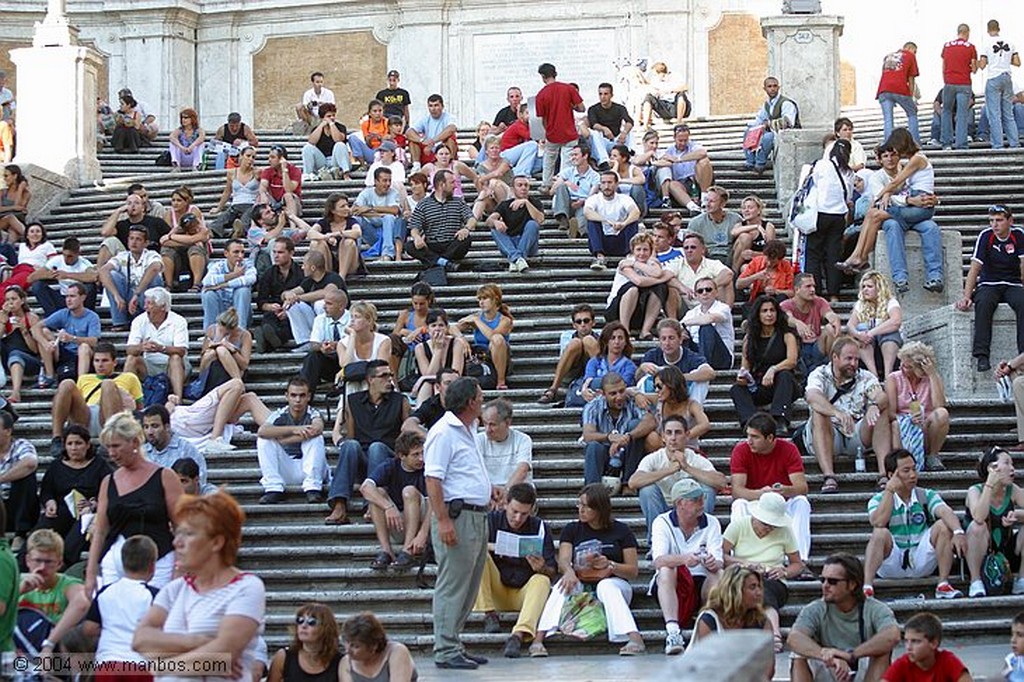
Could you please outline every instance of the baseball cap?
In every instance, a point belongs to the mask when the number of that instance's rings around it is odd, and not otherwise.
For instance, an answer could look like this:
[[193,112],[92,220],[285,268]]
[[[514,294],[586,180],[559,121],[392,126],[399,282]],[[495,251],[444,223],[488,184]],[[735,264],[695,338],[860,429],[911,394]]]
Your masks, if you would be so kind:
[[387,72],[387,77],[400,77],[400,75],[398,71],[393,69]]
[[704,489],[698,482],[691,478],[683,478],[675,483],[672,487],[670,495],[673,502],[683,499],[696,499],[703,498],[706,494]]
[[390,151],[394,152],[397,148],[395,142],[391,140],[384,140],[379,146],[380,151]]

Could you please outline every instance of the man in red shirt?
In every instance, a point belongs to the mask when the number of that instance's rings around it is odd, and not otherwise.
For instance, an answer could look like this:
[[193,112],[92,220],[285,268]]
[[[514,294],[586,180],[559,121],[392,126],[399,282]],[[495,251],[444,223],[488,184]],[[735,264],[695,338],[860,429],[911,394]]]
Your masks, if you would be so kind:
[[801,558],[805,562],[809,554],[810,536],[810,505],[807,497],[808,487],[800,453],[793,443],[776,437],[777,422],[770,414],[759,412],[750,418],[746,427],[747,439],[734,447],[730,461],[732,495],[731,522],[749,516],[751,503],[759,500],[764,493],[775,492],[786,498],[786,511],[793,519],[793,528]]
[[578,136],[573,111],[584,112],[585,108],[577,87],[556,80],[557,72],[553,64],[543,63],[537,70],[545,85],[538,93],[535,99],[536,114],[543,120],[546,137],[543,166],[542,185],[544,189],[548,189],[556,168],[556,159],[561,156],[562,168],[569,165],[568,155],[569,149],[578,145]]
[[[969,41],[970,29],[967,24],[959,24],[957,31],[957,39],[945,43],[942,52],[944,86],[942,91],[941,142],[944,148],[967,149],[969,117],[974,116],[969,102],[972,96],[971,77],[977,70],[978,55],[975,46]],[[953,124],[953,109],[955,105],[956,112],[955,139]]]
[[268,158],[268,167],[261,172],[259,189],[260,203],[269,204],[275,211],[283,209],[287,214],[301,217],[302,212],[301,197],[301,186],[302,174],[300,168],[288,163],[287,150],[281,145],[274,145],[270,150]]
[[920,140],[917,104],[915,94],[915,79],[920,75],[916,58],[917,45],[913,42],[906,42],[902,48],[886,55],[883,61],[883,66],[876,97],[882,107],[883,121],[883,141],[888,138],[893,129],[893,115],[895,105],[900,105],[907,117],[907,126],[914,140],[920,145]]
[[517,119],[506,128],[502,134],[500,143],[501,155],[513,168],[514,176],[524,175],[532,177],[534,172],[539,169],[538,153],[539,149],[538,143],[531,139],[529,124],[529,106],[525,103],[518,105],[517,114]]

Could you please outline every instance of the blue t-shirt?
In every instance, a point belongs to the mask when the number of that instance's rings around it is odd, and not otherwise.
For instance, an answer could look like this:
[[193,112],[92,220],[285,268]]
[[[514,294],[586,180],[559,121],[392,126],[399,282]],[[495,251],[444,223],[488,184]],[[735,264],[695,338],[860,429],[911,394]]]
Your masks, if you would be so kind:
[[412,486],[426,496],[424,470],[408,471],[402,467],[398,455],[378,465],[367,478],[373,481],[376,486],[386,492],[399,511],[404,511],[404,504],[402,494],[403,489],[407,486]]
[[412,128],[426,137],[436,141],[437,137],[445,128],[454,123],[448,113],[443,111],[440,117],[434,118],[428,114],[418,121]]
[[[101,333],[99,316],[93,311],[88,309],[83,309],[81,316],[75,317],[68,309],[64,308],[49,315],[44,321],[45,327],[55,332],[63,330],[76,337],[99,337]],[[61,343],[61,350],[71,354],[76,354],[79,347],[78,342]]]
[[622,377],[627,386],[633,386],[637,366],[628,356],[622,356],[613,363],[609,364],[607,356],[598,356],[588,360],[585,370],[585,378],[594,379],[591,383],[591,390],[597,390],[600,386],[600,379],[610,372],[616,372]]

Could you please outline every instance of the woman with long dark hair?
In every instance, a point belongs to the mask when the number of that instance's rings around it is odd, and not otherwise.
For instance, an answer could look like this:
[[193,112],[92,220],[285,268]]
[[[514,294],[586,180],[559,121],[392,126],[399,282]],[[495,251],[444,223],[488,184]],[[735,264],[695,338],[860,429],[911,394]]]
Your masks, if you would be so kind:
[[339,629],[333,613],[330,608],[321,603],[311,602],[300,606],[295,615],[293,637],[290,644],[276,653],[270,663],[267,682],[337,682],[339,674],[339,665],[342,659],[339,644]]
[[3,169],[4,188],[0,193],[0,230],[9,242],[16,243],[24,236],[26,216],[31,196],[27,179],[18,165],[10,164]]
[[730,391],[741,425],[745,424],[761,406],[769,405],[772,416],[781,423],[788,424],[790,406],[798,395],[799,387],[795,375],[799,354],[800,343],[793,328],[789,325],[787,316],[776,299],[767,295],[762,295],[755,300],[747,321],[747,332],[742,349],[742,365],[737,375],[737,381]]

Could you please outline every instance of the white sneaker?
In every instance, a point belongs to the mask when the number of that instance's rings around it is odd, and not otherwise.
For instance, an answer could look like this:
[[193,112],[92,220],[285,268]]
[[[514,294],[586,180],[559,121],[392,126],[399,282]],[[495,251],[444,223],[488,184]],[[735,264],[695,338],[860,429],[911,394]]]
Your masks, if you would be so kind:
[[1019,595],[1024,594],[1024,578],[1018,578],[1014,580],[1012,591],[1012,595]]
[[971,598],[988,596],[984,584],[982,580],[976,580],[971,582],[969,589],[969,597]]
[[410,175],[419,172],[421,169],[421,164],[418,162],[414,162],[411,166],[410,171]]
[[508,268],[508,273],[515,273],[519,272],[518,261],[514,261],[509,263]]
[[680,631],[675,633],[669,633],[665,640],[665,655],[677,655],[682,653],[685,648],[685,642]]
[[519,258],[515,263],[519,272],[525,271],[529,269],[529,264],[525,258]]
[[687,207],[691,214],[699,214],[703,211],[700,205],[699,205],[691,199],[687,204]]
[[208,439],[201,450],[207,454],[219,454],[233,451],[236,448],[229,442],[227,442],[221,438]]
[[952,599],[961,598],[963,595],[961,591],[955,588],[949,582],[942,582],[936,587],[935,594],[935,599]]
[[310,182],[314,180],[316,176],[314,174],[308,173],[303,173],[302,178],[302,182],[307,183],[305,182]]
[[606,269],[606,262],[604,256],[597,256],[593,261],[590,266],[591,270],[598,271],[602,271]]

